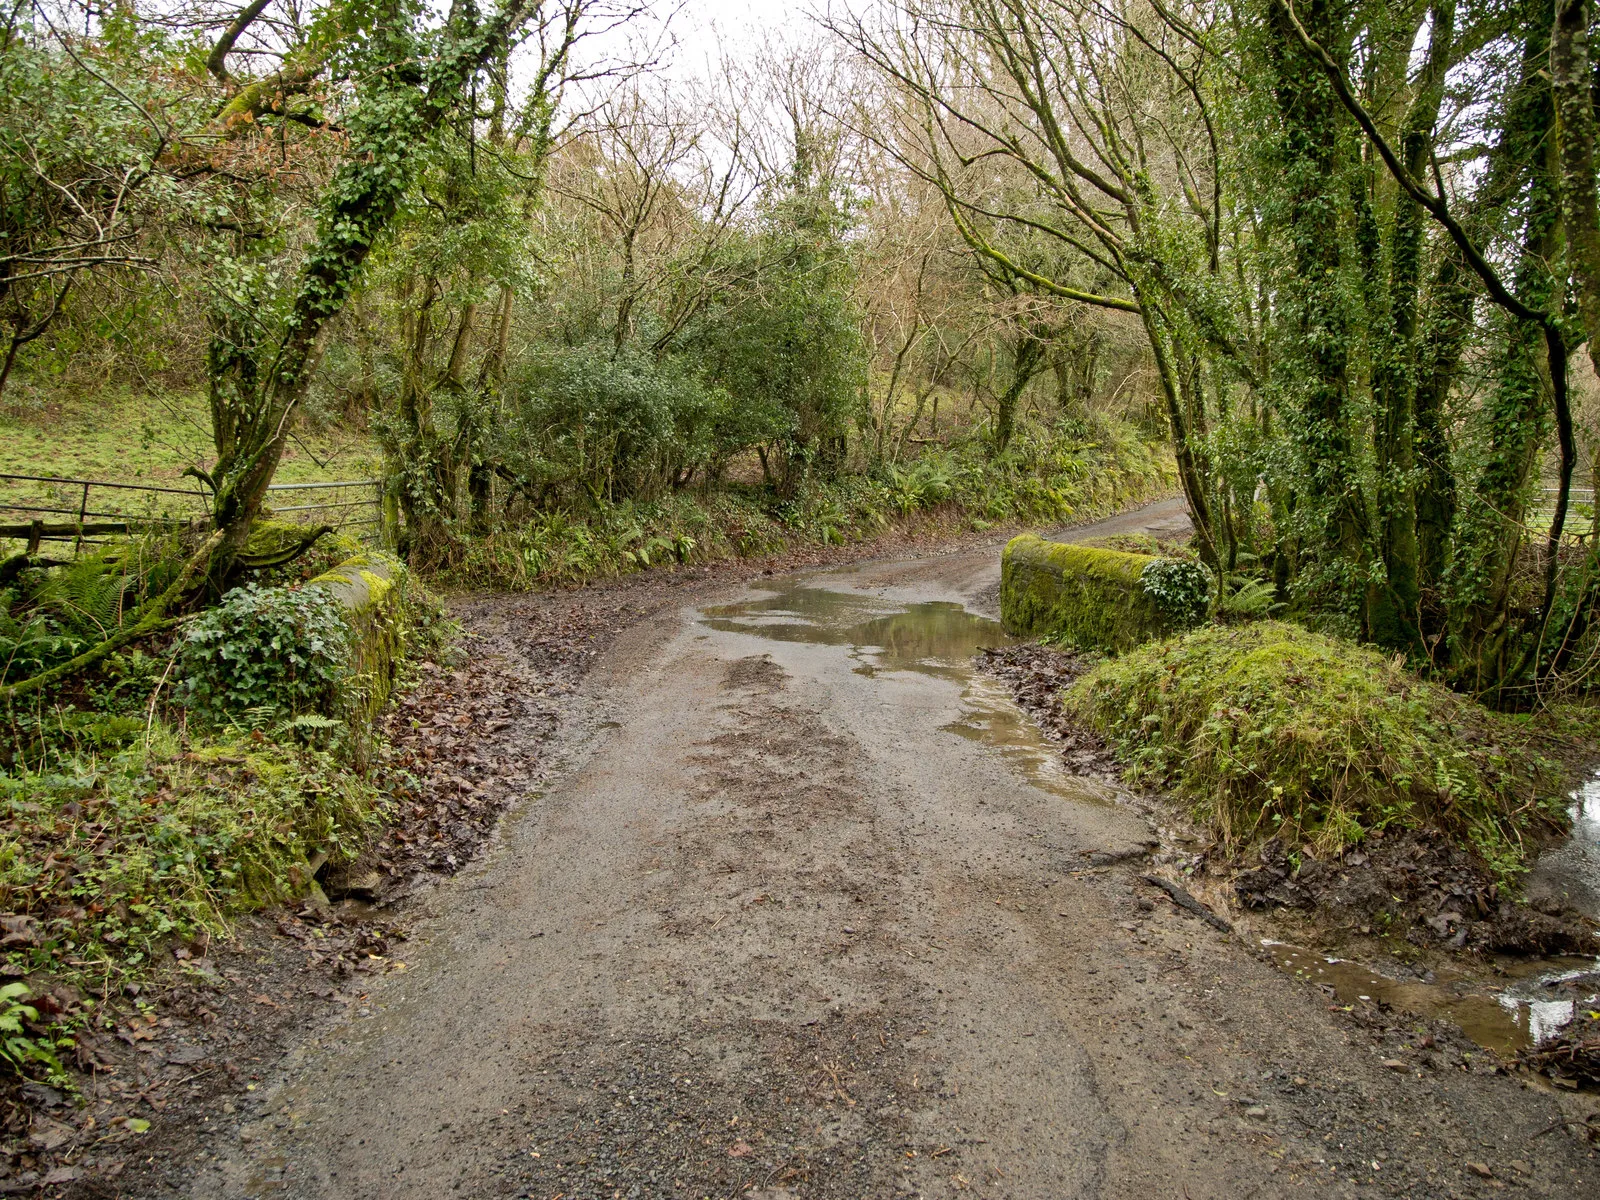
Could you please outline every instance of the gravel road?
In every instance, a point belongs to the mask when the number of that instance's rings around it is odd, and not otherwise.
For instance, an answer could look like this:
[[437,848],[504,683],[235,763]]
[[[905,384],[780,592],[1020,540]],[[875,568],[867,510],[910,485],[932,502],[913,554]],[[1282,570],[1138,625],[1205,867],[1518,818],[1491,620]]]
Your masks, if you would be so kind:
[[[565,742],[568,762],[548,791],[509,815],[498,849],[436,893],[408,951],[408,969],[377,982],[367,1005],[293,1050],[221,1136],[183,1194],[395,1200],[448,1197],[619,1198],[1068,1197],[1463,1196],[1509,1189],[1549,1198],[1600,1195],[1600,1163],[1561,1123],[1570,1099],[1524,1085],[1458,1049],[1410,1050],[1331,1011],[1323,994],[1262,961],[1243,937],[1213,930],[1138,880],[1140,855],[1157,837],[1143,810],[1108,786],[1068,776],[993,682],[973,674],[971,652],[1004,639],[992,620],[998,565],[993,548],[718,586],[622,632],[587,679]],[[1182,529],[1181,507],[1169,503],[1079,533]]]

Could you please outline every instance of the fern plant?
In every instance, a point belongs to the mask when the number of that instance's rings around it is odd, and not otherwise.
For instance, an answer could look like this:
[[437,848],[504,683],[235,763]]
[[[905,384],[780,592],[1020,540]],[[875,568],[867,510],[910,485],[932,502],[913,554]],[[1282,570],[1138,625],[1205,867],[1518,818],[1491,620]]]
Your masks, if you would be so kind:
[[31,996],[31,990],[23,982],[13,982],[0,987],[0,1058],[19,1074],[31,1066],[43,1066],[54,1076],[63,1074],[63,1069],[56,1052],[56,1043],[53,1039],[36,1037],[28,1030],[28,1025],[39,1021],[39,1013],[35,1007],[26,1003]]
[[52,572],[34,597],[36,608],[57,618],[67,631],[85,638],[104,639],[120,626],[125,616],[137,607],[140,580],[126,572],[121,554],[103,554],[88,557]]
[[1227,620],[1251,620],[1267,617],[1283,609],[1285,605],[1277,600],[1276,589],[1271,580],[1230,577],[1231,590],[1225,590],[1217,605],[1217,616]]

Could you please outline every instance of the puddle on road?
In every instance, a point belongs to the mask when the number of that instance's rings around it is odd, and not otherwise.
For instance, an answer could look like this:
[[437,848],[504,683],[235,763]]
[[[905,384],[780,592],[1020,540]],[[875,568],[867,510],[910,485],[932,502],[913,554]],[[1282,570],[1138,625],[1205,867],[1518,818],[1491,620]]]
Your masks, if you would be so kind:
[[1452,1021],[1481,1046],[1507,1054],[1549,1039],[1570,1023],[1581,1006],[1592,1009],[1600,1000],[1600,961],[1583,958],[1538,959],[1502,965],[1508,974],[1503,986],[1441,971],[1429,981],[1422,978],[1398,979],[1380,975],[1362,964],[1268,939],[1261,939],[1279,969],[1330,989],[1341,1004],[1370,1001],[1422,1016]]
[[908,670],[958,679],[971,676],[970,659],[982,647],[1012,644],[1019,640],[1006,635],[998,622],[973,614],[956,602],[932,601],[901,605],[870,595],[834,591],[795,583],[783,587],[771,596],[703,609],[702,622],[711,628],[754,635],[772,640],[849,647],[860,674],[871,675],[879,671]]
[[970,662],[980,649],[1018,643],[996,621],[970,612],[957,602],[929,601],[902,604],[869,594],[835,591],[802,583],[778,581],[756,599],[702,609],[701,620],[707,627],[779,641],[844,647],[856,662],[853,672],[868,677],[897,671],[937,676],[962,685],[963,715],[941,729],[990,748],[1034,787],[1080,802],[1111,804],[1110,797],[1099,794],[1094,784],[1071,775],[1034,723],[1018,709],[1000,683],[976,672]]

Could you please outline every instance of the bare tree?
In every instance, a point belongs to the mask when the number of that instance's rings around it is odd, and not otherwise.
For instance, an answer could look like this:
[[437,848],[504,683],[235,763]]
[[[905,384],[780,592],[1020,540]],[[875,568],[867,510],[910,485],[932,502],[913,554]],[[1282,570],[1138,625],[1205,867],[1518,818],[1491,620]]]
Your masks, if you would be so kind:
[[[1137,314],[1144,326],[1165,401],[1180,477],[1204,552],[1216,563],[1196,343],[1222,345],[1243,370],[1249,361],[1239,334],[1198,293],[1226,287],[1220,268],[1223,213],[1216,132],[1200,80],[1210,61],[1191,31],[1159,5],[1137,0],[895,0],[869,16],[834,18],[832,29],[893,86],[893,119],[884,130],[866,130],[909,171],[939,190],[954,226],[974,252],[1019,286],[1063,302]],[[1176,226],[1199,254],[1152,253],[1155,245],[1169,246]]]

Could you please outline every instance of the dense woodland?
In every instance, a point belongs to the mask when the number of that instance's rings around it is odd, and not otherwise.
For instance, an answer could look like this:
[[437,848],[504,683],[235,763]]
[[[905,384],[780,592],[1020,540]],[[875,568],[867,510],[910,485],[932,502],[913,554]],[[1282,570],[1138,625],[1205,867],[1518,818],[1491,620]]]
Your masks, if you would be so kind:
[[[838,480],[886,480],[882,509],[906,511],[978,487],[990,516],[1068,516],[1060,461],[1076,448],[1164,440],[1196,523],[1195,549],[1220,586],[1397,650],[1470,692],[1512,699],[1588,678],[1594,598],[1590,505],[1578,504],[1600,291],[1588,5],[1094,2],[891,2],[826,13],[807,30],[686,75],[666,70],[672,45],[644,10],[604,0],[429,8],[388,3],[59,6],[16,0],[6,14],[0,88],[4,223],[2,403],[18,413],[113,378],[205,391],[212,417],[215,532],[141,615],[146,624],[230,574],[286,445],[309,423],[348,422],[379,442],[406,556],[432,569],[467,563],[536,578],[563,552],[548,534],[605,511],[752,482],[835,537],[862,516]],[[1006,474],[1034,503],[994,495]],[[692,535],[653,548],[682,558]]]

